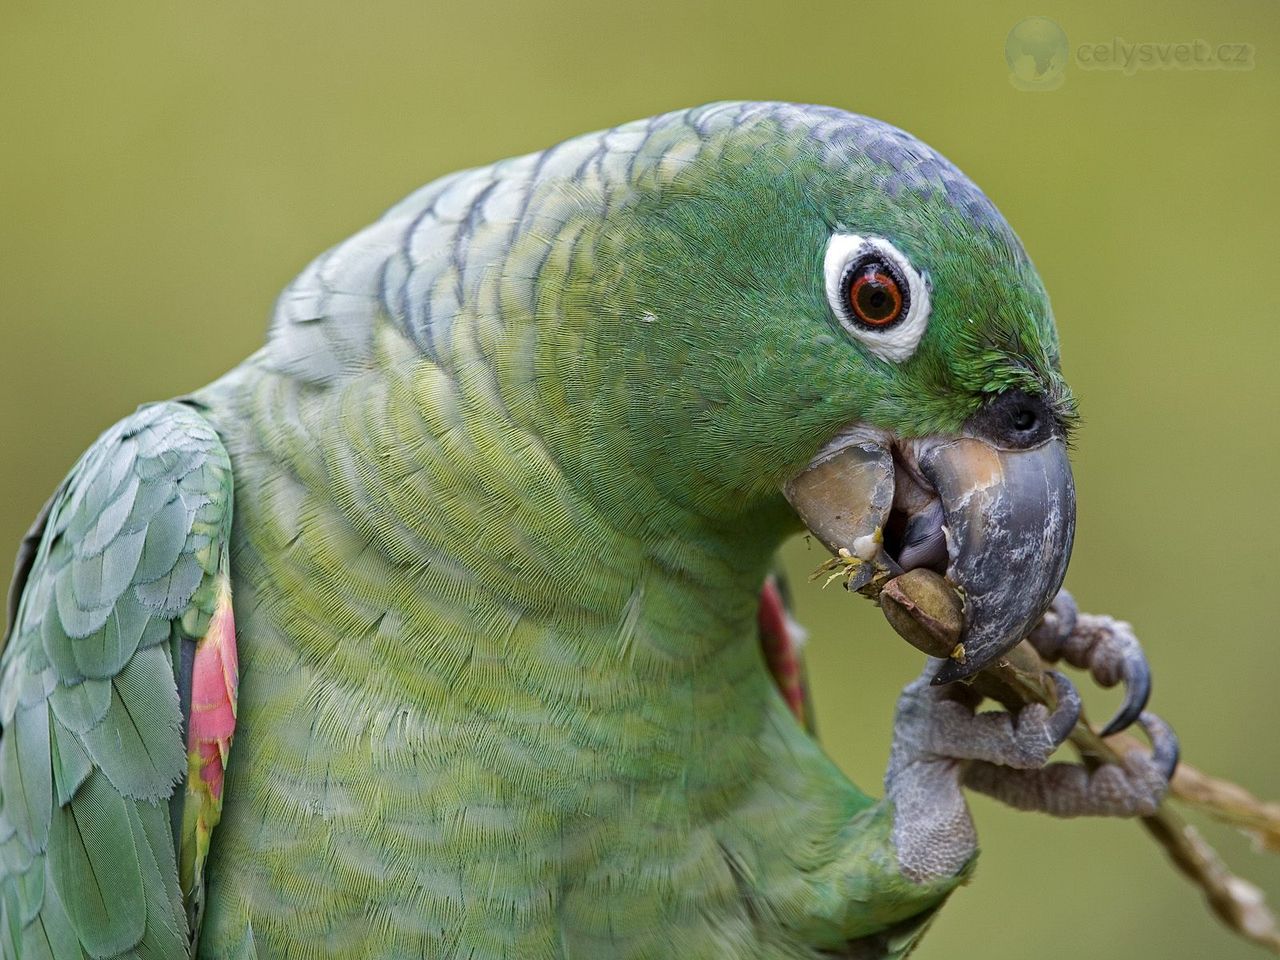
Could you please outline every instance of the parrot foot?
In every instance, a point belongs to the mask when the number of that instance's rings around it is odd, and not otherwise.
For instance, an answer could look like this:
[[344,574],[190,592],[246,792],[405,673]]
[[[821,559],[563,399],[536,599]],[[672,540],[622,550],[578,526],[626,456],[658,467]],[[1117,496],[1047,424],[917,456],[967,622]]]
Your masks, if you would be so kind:
[[885,780],[887,797],[894,805],[893,840],[902,872],[918,882],[957,873],[976,851],[976,833],[960,787],[969,761],[1012,772],[1037,772],[1067,737],[1079,718],[1081,705],[1074,687],[1062,675],[1051,673],[1058,692],[1058,706],[1052,711],[1040,704],[1027,705],[1015,715],[1002,711],[975,712],[976,700],[964,685],[934,686],[930,682],[943,661],[931,660],[922,675],[905,688],[898,702],[894,739]]
[[1057,691],[1057,705],[1052,711],[1042,704],[1025,705],[1016,715],[1003,711],[976,712],[981,697],[963,684],[935,687],[930,682],[941,661],[931,660],[922,675],[905,688],[898,703],[893,744],[885,780],[887,798],[894,806],[893,842],[903,874],[920,883],[960,871],[976,850],[976,834],[961,788],[965,786],[1019,809],[1039,811],[1060,817],[1090,816],[1145,817],[1157,810],[1178,762],[1178,741],[1172,730],[1154,714],[1141,712],[1136,720],[1151,742],[1151,751],[1131,750],[1119,762],[1093,768],[1077,763],[1047,763],[1051,755],[1066,740],[1080,717],[1081,701],[1073,685],[1059,673],[1049,672]]
[[[1073,685],[1060,674],[1050,671],[1057,693],[1057,706],[1052,712],[1044,704],[1029,704],[1015,714],[1002,710],[975,712],[976,696],[964,685],[925,688],[932,675],[927,673],[907,687],[899,702],[896,732],[899,738],[910,737],[919,756],[963,760],[980,760],[1018,769],[1033,769],[1043,766],[1071,732],[1080,716],[1081,700]],[[930,664],[936,670],[939,660]]]
[[1130,624],[1107,616],[1080,613],[1069,591],[1063,590],[1058,593],[1050,609],[1028,638],[1039,654],[1049,662],[1064,660],[1072,666],[1086,670],[1098,685],[1107,688],[1123,682],[1125,689],[1124,703],[1100,734],[1105,737],[1126,729],[1139,719],[1148,701],[1151,690],[1151,672],[1140,644]]
[[1060,817],[1091,816],[1148,816],[1154,813],[1165,793],[1178,760],[1178,742],[1171,729],[1154,714],[1142,713],[1136,720],[1153,744],[1151,751],[1132,750],[1117,764],[1108,764],[1092,769],[1078,763],[1053,763],[1038,769],[1015,769],[978,760],[967,767],[963,780],[966,786],[1018,809],[1039,811]]

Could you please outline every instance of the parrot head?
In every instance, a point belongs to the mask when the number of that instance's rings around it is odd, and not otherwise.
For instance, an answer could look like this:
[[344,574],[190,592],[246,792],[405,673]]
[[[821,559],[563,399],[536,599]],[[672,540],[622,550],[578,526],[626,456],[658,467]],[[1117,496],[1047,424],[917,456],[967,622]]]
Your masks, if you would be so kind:
[[627,440],[629,465],[682,510],[745,526],[782,508],[857,569],[850,586],[872,593],[889,575],[922,565],[942,571],[965,596],[965,626],[960,646],[934,682],[967,676],[1014,646],[1040,618],[1062,583],[1072,543],[1075,503],[1066,445],[1075,405],[1060,372],[1058,341],[1045,290],[1020,242],[991,202],[956,168],[920,141],[886,124],[828,108],[771,104],[731,105],[696,110],[683,135],[632,158],[625,185],[605,198],[606,215],[581,231],[591,255],[576,255],[565,270],[562,315],[575,318],[574,363],[591,365],[597,426]]

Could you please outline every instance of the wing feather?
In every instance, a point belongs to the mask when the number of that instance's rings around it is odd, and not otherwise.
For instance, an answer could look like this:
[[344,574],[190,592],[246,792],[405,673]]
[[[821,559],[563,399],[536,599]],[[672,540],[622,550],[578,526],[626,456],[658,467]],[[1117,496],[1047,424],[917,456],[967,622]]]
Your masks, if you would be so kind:
[[0,940],[5,955],[75,960],[127,957],[165,959],[189,955],[192,890],[179,884],[173,823],[182,823],[189,759],[178,680],[184,644],[198,652],[213,619],[227,571],[232,498],[231,467],[220,439],[196,409],[178,402],[145,407],[104,434],[85,454],[51,500],[20,548],[0,675]]

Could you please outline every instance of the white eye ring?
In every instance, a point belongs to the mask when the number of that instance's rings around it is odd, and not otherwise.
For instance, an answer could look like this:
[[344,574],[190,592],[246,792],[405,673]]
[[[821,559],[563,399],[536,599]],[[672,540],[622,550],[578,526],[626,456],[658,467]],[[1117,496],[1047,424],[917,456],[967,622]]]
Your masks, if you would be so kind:
[[[926,329],[930,308],[928,284],[920,273],[914,269],[904,254],[886,239],[835,232],[828,242],[824,259],[825,290],[831,308],[845,329],[876,356],[891,362],[902,362],[913,355]],[[878,259],[905,283],[905,309],[898,319],[882,327],[871,326],[861,322],[854,316],[849,300],[849,288],[854,270],[870,259]]]

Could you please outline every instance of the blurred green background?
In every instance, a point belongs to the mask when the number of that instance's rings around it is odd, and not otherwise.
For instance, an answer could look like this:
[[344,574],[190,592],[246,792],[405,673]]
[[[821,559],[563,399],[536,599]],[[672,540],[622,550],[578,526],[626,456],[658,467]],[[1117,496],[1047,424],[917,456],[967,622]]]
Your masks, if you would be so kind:
[[[952,158],[986,190],[1024,238],[1055,300],[1068,372],[1086,415],[1075,455],[1081,518],[1069,583],[1085,607],[1135,621],[1156,669],[1155,708],[1175,724],[1192,763],[1280,797],[1275,598],[1280,333],[1273,289],[1280,204],[1280,9],[1272,2],[1129,4],[1106,1],[985,4],[656,0],[628,5],[593,2],[315,2],[81,5],[5,0],[0,17],[0,346],[6,361],[0,381],[0,544],[15,545],[31,517],[86,443],[140,401],[170,396],[208,381],[258,346],[275,293],[316,253],[362,226],[412,188],[450,170],[544,147],[571,134],[721,97],[825,102],[883,118],[914,132]],[[1059,821],[1006,811],[980,799],[973,801],[985,850],[975,884],[958,894],[919,953],[920,958],[1245,958],[1260,954],[1223,932],[1134,823]],[[801,617],[812,627],[812,669],[824,742],[860,785],[879,790],[896,691],[918,668],[918,656],[889,633],[872,606],[803,582],[821,554],[799,542],[788,547]],[[1120,37],[1130,42],[1250,43],[1253,69],[1084,70],[1076,51]],[[1032,14],[1052,18],[1070,38],[1065,56],[1013,63],[1024,90],[1012,83],[1004,49],[1011,27]],[[1256,856],[1242,838],[1207,828],[1238,866],[1280,899],[1280,859]],[[1099,716],[1116,697],[1089,694]]]

